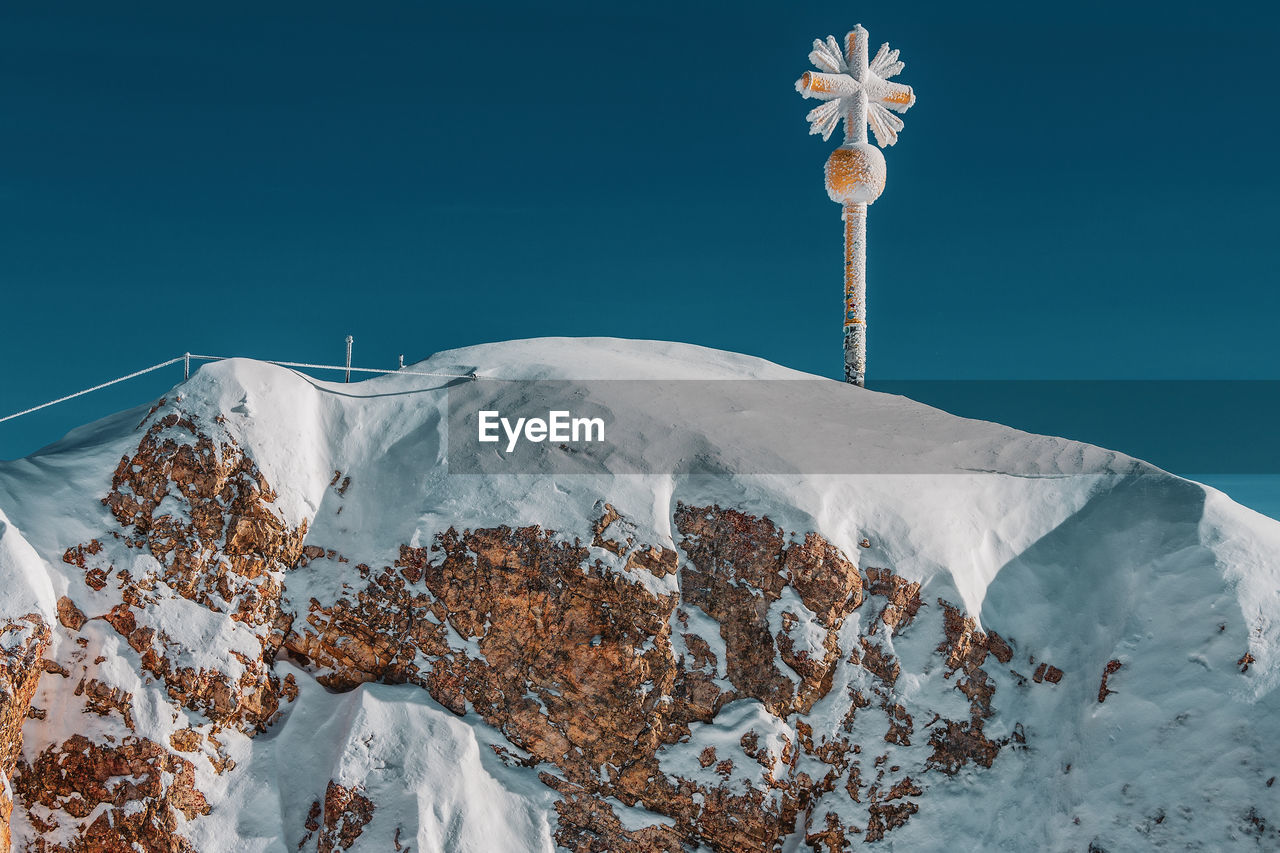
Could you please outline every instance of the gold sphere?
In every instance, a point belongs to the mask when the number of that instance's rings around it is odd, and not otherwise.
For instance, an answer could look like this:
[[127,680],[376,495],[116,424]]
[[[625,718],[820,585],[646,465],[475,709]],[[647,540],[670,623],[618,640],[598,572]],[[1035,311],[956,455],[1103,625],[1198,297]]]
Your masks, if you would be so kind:
[[826,185],[830,199],[838,203],[873,203],[883,191],[886,179],[886,165],[883,155],[877,147],[867,143],[847,143],[831,153],[825,167]]

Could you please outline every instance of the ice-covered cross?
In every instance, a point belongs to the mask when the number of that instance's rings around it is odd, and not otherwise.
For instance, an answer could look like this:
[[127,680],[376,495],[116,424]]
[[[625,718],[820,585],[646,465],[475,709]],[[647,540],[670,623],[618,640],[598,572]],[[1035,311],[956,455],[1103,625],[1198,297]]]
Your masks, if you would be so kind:
[[896,50],[891,50],[886,42],[869,61],[868,31],[859,24],[846,35],[843,51],[834,37],[814,41],[810,59],[820,72],[807,71],[796,83],[796,89],[806,98],[818,98],[825,102],[809,112],[810,134],[821,134],[826,141],[842,119],[844,123],[844,144],[831,154],[825,167],[828,195],[843,206],[842,217],[845,224],[845,297],[844,340],[846,381],[862,386],[865,380],[866,360],[865,267],[866,209],[883,191],[887,169],[881,151],[867,142],[868,123],[880,147],[894,145],[904,122],[893,113],[903,113],[916,102],[910,86],[889,81],[904,68]]

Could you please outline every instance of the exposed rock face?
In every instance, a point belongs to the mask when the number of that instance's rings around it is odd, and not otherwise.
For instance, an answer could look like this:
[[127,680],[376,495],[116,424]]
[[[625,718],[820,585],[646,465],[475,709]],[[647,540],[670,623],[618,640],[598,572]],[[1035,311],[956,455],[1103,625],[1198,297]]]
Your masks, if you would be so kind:
[[[177,752],[200,754],[220,773],[234,767],[216,736],[226,726],[251,734],[265,729],[297,691],[292,676],[279,678],[271,666],[292,620],[280,608],[284,572],[298,562],[306,527],[289,528],[272,510],[275,493],[231,439],[217,443],[188,418],[171,413],[154,421],[132,456],[122,458],[103,501],[118,526],[66,552],[64,562],[83,572],[84,590],[58,599],[56,612],[66,651],[56,660],[39,661],[51,635],[48,627],[37,623],[7,657],[3,674],[14,682],[0,702],[5,728],[0,746],[6,774],[12,771],[21,743],[21,718],[45,719],[48,709],[27,708],[41,671],[62,682],[56,698],[60,708],[79,709],[131,734],[135,729],[134,695],[97,669],[106,657],[89,658],[84,633],[91,622],[106,623],[137,656],[139,674],[161,680],[174,704],[173,718],[184,708],[205,724],[201,731],[186,729],[168,738],[173,751],[149,739],[131,736],[99,742],[80,735],[46,747],[31,765],[17,765],[14,782],[33,826],[43,833],[57,831],[60,842],[40,840],[31,849],[42,851],[120,850],[183,851],[193,849],[176,830],[175,812],[190,821],[209,811],[202,794],[194,787],[193,764]],[[172,637],[161,619],[175,597],[191,602],[209,614],[210,626],[229,619],[241,633],[232,647],[211,649]],[[197,663],[211,658],[224,662],[214,668]],[[95,805],[109,806],[87,821]]]
[[[783,533],[770,520],[716,507],[695,508],[679,506],[674,518],[682,537],[681,546],[692,564],[681,570],[682,604],[695,606],[719,623],[726,648],[727,677],[736,690],[717,699],[721,702],[745,696],[757,699],[772,713],[782,718],[795,711],[807,712],[830,688],[831,671],[840,654],[836,633],[843,621],[862,601],[862,580],[856,568],[840,552],[814,533],[800,543],[784,546]],[[819,648],[798,648],[791,633],[802,616],[782,607],[780,632],[771,632],[770,609],[790,586],[809,618],[815,617],[825,634]],[[802,677],[798,685],[779,670],[779,660]]]
[[[298,846],[300,851],[315,838],[316,853],[341,853],[352,848],[373,816],[375,805],[360,789],[344,787],[330,779],[323,799],[314,800],[304,824],[306,832]],[[397,842],[396,849],[401,849]]]
[[[41,671],[48,671],[65,701],[131,734],[98,741],[80,735],[45,746],[31,764],[18,766],[15,790],[31,824],[64,840],[29,844],[35,851],[127,850],[188,851],[178,820],[197,821],[210,807],[195,783],[194,762],[206,761],[219,774],[236,772],[219,734],[226,728],[249,736],[269,728],[298,687],[275,672],[276,655],[286,653],[334,691],[372,682],[417,685],[456,714],[474,712],[508,740],[494,751],[508,764],[537,768],[538,778],[557,793],[555,839],[574,851],[776,850],[799,826],[810,849],[836,852],[882,838],[927,808],[930,780],[971,767],[987,768],[1022,734],[989,735],[997,685],[985,662],[1011,663],[1015,646],[943,600],[930,613],[918,584],[884,567],[863,568],[817,532],[790,533],[764,517],[725,507],[676,504],[673,542],[643,542],[622,511],[603,503],[597,524],[575,536],[534,526],[443,530],[426,546],[401,545],[395,563],[378,567],[305,540],[308,525],[288,526],[274,510],[275,492],[233,440],[216,440],[188,417],[171,413],[154,421],[133,455],[122,459],[104,500],[117,526],[65,553],[85,584],[57,601],[58,624],[70,653],[41,665],[50,627],[32,622],[4,660],[0,755],[10,769],[18,757],[19,730]],[[84,633],[106,624],[136,654],[139,673],[164,683],[176,727],[159,742],[135,735],[135,695],[88,660]],[[310,811],[300,847],[328,853],[356,846],[379,806],[360,785],[329,782]],[[968,712],[948,718],[898,688],[905,669],[894,644],[922,631],[937,663],[911,676],[950,685]],[[220,650],[220,667],[167,628],[157,614],[176,600],[249,644]],[[339,573],[346,581],[296,614],[284,602],[289,573]],[[623,820],[613,802],[654,814],[647,827]],[[709,724],[733,735],[717,747],[698,740]],[[1034,680],[1056,682],[1062,671],[1043,667]]]
[[43,833],[58,829],[62,821],[78,821],[76,842],[66,846],[39,840],[30,848],[39,853],[137,853],[194,853],[195,848],[177,833],[177,813],[189,821],[210,811],[204,796],[194,785],[194,765],[148,739],[128,738],[118,745],[98,744],[76,734],[62,744],[45,749],[31,766],[23,766],[15,787],[33,825]]
[[[111,586],[122,600],[108,612],[93,618],[103,618],[139,653],[144,670],[166,683],[170,696],[189,709],[200,712],[220,726],[231,725],[246,731],[262,730],[278,711],[281,699],[289,700],[293,688],[276,677],[270,666],[292,621],[280,608],[284,572],[298,562],[307,524],[291,529],[271,511],[276,494],[231,438],[217,444],[190,419],[175,413],[159,418],[147,431],[134,456],[121,458],[104,502],[120,526],[106,537],[68,550],[63,561],[84,568],[86,585],[98,591]],[[147,624],[149,609],[165,596],[175,594],[251,628],[261,649],[246,660],[240,675],[182,665],[183,646],[160,628]],[[138,575],[112,560],[125,561],[133,548],[154,556],[161,570]],[[60,621],[77,631],[86,619],[75,603],[59,602]]]
[[[31,614],[0,627],[0,771],[6,780],[12,777],[22,749],[22,728],[29,714],[31,700],[43,670],[42,659],[50,641],[50,630],[38,614]],[[14,804],[7,783],[0,791],[0,850],[8,850],[10,846],[10,823]]]
[[[680,850],[698,844],[721,850],[774,849],[792,832],[799,815],[814,849],[839,850],[852,839],[877,840],[919,811],[920,773],[953,774],[969,762],[988,768],[1011,738],[991,739],[983,733],[996,687],[982,667],[989,653],[1008,663],[1011,645],[944,602],[941,674],[969,699],[970,715],[958,720],[934,719],[927,739],[916,736],[914,714],[894,690],[901,668],[892,648],[892,636],[909,629],[921,606],[918,587],[886,569],[871,569],[865,578],[841,551],[814,532],[792,541],[770,520],[725,508],[680,506],[674,516],[681,551],[605,537],[607,529],[626,520],[610,506],[593,532],[594,545],[623,558],[623,570],[610,568],[588,548],[535,527],[444,531],[431,547],[402,547],[399,561],[379,571],[357,566],[370,579],[361,590],[327,603],[316,600],[285,646],[332,688],[344,689],[373,680],[417,683],[458,714],[472,709],[506,736],[517,751],[503,750],[508,762],[551,766],[540,777],[560,794],[558,842],[572,850]],[[694,726],[719,720],[727,705],[756,699],[776,722],[767,730],[745,727],[736,757],[719,757],[713,747],[697,751],[698,776],[669,768],[669,757],[691,738]],[[803,717],[833,689],[843,623],[866,603],[874,607],[848,656],[863,672],[859,684],[842,684],[848,711],[839,730],[818,732]],[[672,820],[642,828],[626,829],[605,798],[640,806]],[[678,587],[657,594],[634,573],[638,566],[660,579],[677,564]],[[854,721],[874,707],[884,723],[871,740],[864,739]],[[884,745],[920,752],[914,778]],[[813,806],[834,791],[848,798],[847,807],[818,813]],[[864,816],[857,824],[842,817],[856,806]]]

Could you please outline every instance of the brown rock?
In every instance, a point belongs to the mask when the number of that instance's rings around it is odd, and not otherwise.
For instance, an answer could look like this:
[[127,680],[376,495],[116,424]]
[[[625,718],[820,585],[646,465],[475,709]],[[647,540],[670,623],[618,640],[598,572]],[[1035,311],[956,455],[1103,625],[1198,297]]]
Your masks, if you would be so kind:
[[[143,623],[157,593],[154,578],[135,578],[112,564],[110,549],[97,539],[67,551],[63,561],[84,569],[87,585],[102,590],[111,576],[118,580],[123,601],[103,617],[141,657],[144,669],[164,681],[170,697],[221,725],[233,725],[250,734],[263,729],[278,711],[282,688],[270,665],[284,639],[291,617],[280,609],[284,572],[299,562],[306,525],[288,529],[272,507],[276,496],[255,465],[232,440],[218,444],[191,419],[175,412],[154,421],[132,456],[122,457],[104,501],[124,533],[112,532],[113,548],[146,548],[162,566],[160,579],[180,595],[219,613],[227,601],[236,603],[230,617],[250,626],[263,645],[259,657],[244,661],[249,671],[234,681],[218,671],[195,671],[172,662],[182,648],[167,635]],[[68,598],[59,602],[59,619],[70,627],[86,618]],[[171,514],[160,509],[164,501],[177,501],[184,511]]]
[[61,596],[57,603],[57,614],[59,622],[64,626],[74,631],[79,631],[88,619],[85,615],[67,596]]
[[892,634],[907,627],[915,617],[922,604],[919,594],[920,586],[919,582],[910,582],[886,568],[867,568],[867,594],[885,597],[888,601],[878,616],[880,621],[890,628]]
[[1011,645],[1000,635],[994,631],[987,633],[987,645],[990,652],[1002,664],[1007,664],[1013,659],[1013,651]]
[[[0,636],[5,640],[0,646],[0,772],[7,778],[12,777],[22,749],[22,728],[30,710],[30,704],[40,677],[45,670],[43,655],[48,647],[51,636],[50,628],[38,614],[33,613],[0,626]],[[10,846],[10,829],[13,804],[6,787],[0,788],[0,850],[8,850]]]
[[1109,689],[1108,684],[1109,677],[1115,673],[1122,667],[1122,663],[1118,660],[1113,659],[1109,661],[1104,669],[1098,694],[1098,703],[1104,703],[1107,696],[1115,692]]
[[131,853],[140,849],[152,853],[195,853],[195,848],[177,832],[179,812],[189,821],[210,811],[206,800],[194,784],[194,768],[191,763],[164,750],[160,745],[142,738],[125,738],[118,746],[96,743],[76,734],[62,744],[45,748],[31,765],[21,764],[13,786],[28,812],[36,819],[36,806],[47,816],[39,818],[49,829],[60,825],[60,814],[75,819],[87,818],[99,805],[108,805],[92,823],[69,821],[78,842],[70,848],[59,845],[41,845],[42,853],[80,853],[91,850],[107,853]]
[[[273,662],[282,649],[337,691],[368,682],[416,684],[456,713],[472,709],[509,740],[494,750],[507,763],[549,768],[539,778],[558,793],[556,842],[580,851],[774,850],[800,824],[812,849],[847,851],[856,839],[879,840],[926,806],[920,769],[953,774],[967,764],[989,768],[1006,741],[986,737],[996,685],[982,667],[989,654],[1007,664],[1013,650],[998,634],[978,632],[975,620],[943,601],[940,671],[969,701],[970,717],[916,726],[913,701],[895,693],[903,665],[892,652],[894,635],[920,627],[920,585],[883,568],[860,569],[815,531],[797,537],[765,518],[729,508],[677,504],[673,520],[678,544],[640,542],[634,525],[611,504],[601,503],[589,546],[535,526],[444,531],[428,547],[404,547],[391,567],[304,542],[306,525],[291,529],[277,517],[274,493],[254,464],[233,441],[216,442],[192,420],[173,413],[153,423],[133,455],[122,460],[105,502],[120,528],[65,554],[93,589],[118,588],[123,602],[101,617],[121,635],[175,703],[210,720],[170,735],[173,751],[200,754],[221,774],[235,768],[215,734],[224,725],[252,733],[269,725],[298,686],[276,675]],[[85,844],[107,850],[136,842],[144,849],[187,850],[174,828],[176,810],[194,820],[206,808],[185,759],[144,739],[129,738],[119,747],[69,741],[49,749],[23,774],[34,820],[60,821],[108,802],[113,817],[84,828]],[[244,623],[260,638],[260,655],[236,653],[243,677],[179,665],[183,650],[152,615],[167,586],[195,603]],[[778,729],[744,734],[737,745],[701,748],[695,780],[664,772],[657,755],[688,740],[693,722],[713,722],[726,703],[753,697],[780,721]],[[331,781],[306,818],[304,841],[327,853],[358,847],[377,806],[360,786]],[[874,609],[848,655],[870,675],[848,690],[844,731],[817,731],[805,715],[828,693],[841,658],[840,629],[869,597]],[[325,558],[325,572],[349,560],[357,565],[340,590],[294,614],[282,604],[285,574]],[[132,728],[132,697],[86,672],[78,688],[88,712],[117,715]],[[863,827],[844,823],[834,812],[811,813],[824,796],[842,788],[867,816]],[[651,826],[627,830],[609,803],[614,800],[665,816]],[[852,735],[854,713],[886,715],[870,741],[874,762]],[[146,548],[160,564],[159,578],[131,577],[130,548]],[[650,593],[642,574],[678,578],[667,595]],[[58,620],[75,631],[85,616],[66,598]],[[136,791],[101,770],[125,767]],[[53,780],[53,767],[73,767],[76,779]],[[176,500],[182,512],[162,510]],[[51,789],[47,806],[37,792]]]
[[[330,780],[325,793],[322,820],[318,826],[319,834],[317,845],[317,853],[342,853],[353,848],[366,826],[372,819],[375,809],[374,803],[363,793],[363,789],[358,787],[345,787]],[[306,824],[310,830],[314,821],[314,806]]]
[[[802,715],[827,691],[838,655],[837,629],[866,596],[883,600],[852,658],[877,679],[871,697],[850,690],[849,731],[854,710],[876,706],[887,716],[886,740],[901,749],[923,749],[922,764],[950,774],[966,764],[990,767],[1005,742],[984,735],[996,686],[981,666],[987,655],[1012,656],[1004,639],[977,631],[975,620],[943,601],[943,672],[970,701],[970,719],[931,724],[928,744],[916,748],[913,714],[893,693],[902,666],[876,633],[880,625],[896,633],[910,628],[920,609],[919,586],[885,569],[871,570],[866,586],[853,565],[816,533],[790,542],[771,521],[729,509],[678,505],[674,524],[688,562],[677,566],[681,598],[653,596],[643,585],[592,560],[589,549],[536,527],[445,531],[430,548],[402,548],[395,566],[369,572],[365,587],[328,602],[313,601],[285,643],[293,657],[324,671],[322,678],[333,689],[348,689],[366,681],[417,683],[459,714],[469,706],[507,737],[526,759],[504,749],[505,761],[555,766],[542,780],[559,792],[557,841],[573,850],[773,849],[820,794],[842,787],[867,809],[866,831],[853,825],[812,834],[831,850],[859,835],[882,837],[917,812],[924,787],[878,755],[874,779],[865,781],[857,757],[862,747],[845,737],[817,736]],[[710,785],[662,773],[656,753],[688,735],[690,721],[712,721],[725,702],[745,696],[757,698],[776,716],[793,721],[796,741],[784,737],[781,755],[753,731],[741,737],[741,749],[762,770],[758,786],[727,786],[741,761],[704,747],[697,763],[725,780]],[[629,531],[625,517],[607,505],[592,542],[620,556],[656,553]],[[667,816],[676,823],[629,833],[604,801],[608,796]],[[822,649],[798,646],[795,632],[802,618],[815,619],[829,633]],[[781,629],[774,635],[768,615],[789,584],[813,616],[775,610]],[[694,606],[717,622],[726,660],[691,625]],[[829,768],[819,779],[793,769],[801,751]],[[677,660],[672,653],[673,624],[687,652]],[[730,692],[714,683],[720,666],[727,674]]]
[[114,712],[119,715],[129,730],[134,731],[134,723],[132,715],[132,694],[106,684],[96,679],[81,679],[73,695],[79,696],[83,695],[85,711],[104,716]]
[[203,741],[201,734],[195,730],[190,728],[186,728],[173,733],[170,737],[170,744],[176,750],[182,752],[194,752],[199,750]]
[[[682,537],[680,546],[692,564],[681,569],[682,599],[697,606],[719,623],[727,652],[726,670],[728,679],[741,694],[760,700],[771,712],[784,717],[795,711],[805,713],[828,691],[839,653],[837,635],[844,618],[861,604],[861,578],[855,566],[824,539],[811,533],[800,543],[784,544],[782,533],[770,520],[719,507],[693,507],[677,504],[675,524]],[[770,635],[768,610],[789,583],[828,631],[822,657],[796,654],[786,637]],[[776,649],[784,662],[802,677],[799,689],[774,663]]]

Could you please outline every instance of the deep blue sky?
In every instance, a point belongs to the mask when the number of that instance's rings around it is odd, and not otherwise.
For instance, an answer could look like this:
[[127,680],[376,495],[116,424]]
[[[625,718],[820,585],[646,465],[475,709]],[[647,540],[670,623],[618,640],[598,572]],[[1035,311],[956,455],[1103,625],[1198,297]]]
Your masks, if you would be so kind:
[[[186,351],[339,362],[345,333],[356,336],[356,364],[384,367],[469,343],[542,335],[609,335],[683,340],[757,355],[831,377],[840,374],[840,220],[822,185],[822,165],[833,144],[807,135],[806,103],[791,89],[814,39],[861,23],[899,49],[919,99],[888,158],[888,189],[870,213],[870,371],[873,378],[1277,378],[1277,276],[1276,61],[1280,8],[1273,4],[1095,3],[810,3],[50,3],[8,4],[0,17],[0,415]],[[181,375],[175,369],[86,401],[0,425],[0,459],[31,451],[78,423],[159,394]]]

